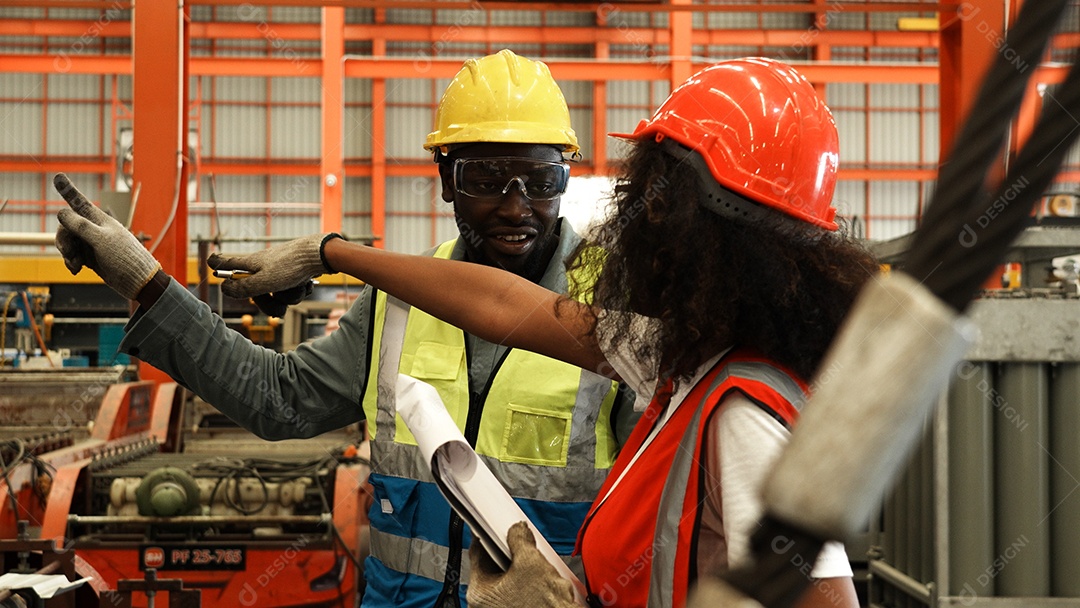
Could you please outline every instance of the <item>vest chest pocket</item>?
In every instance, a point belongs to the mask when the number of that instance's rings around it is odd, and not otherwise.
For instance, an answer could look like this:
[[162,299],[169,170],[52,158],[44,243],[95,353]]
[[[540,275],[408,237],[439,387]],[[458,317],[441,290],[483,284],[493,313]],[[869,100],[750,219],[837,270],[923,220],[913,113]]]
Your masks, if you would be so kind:
[[547,410],[518,405],[511,403],[508,407],[501,448],[500,460],[527,464],[562,467],[566,467],[571,429],[572,413]]

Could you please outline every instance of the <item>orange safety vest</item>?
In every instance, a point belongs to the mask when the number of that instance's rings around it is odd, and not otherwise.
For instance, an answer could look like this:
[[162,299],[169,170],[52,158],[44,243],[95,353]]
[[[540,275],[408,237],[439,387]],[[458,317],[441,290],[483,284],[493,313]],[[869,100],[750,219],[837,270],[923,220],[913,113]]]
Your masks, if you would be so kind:
[[706,457],[705,433],[711,416],[730,392],[739,391],[787,427],[793,425],[808,394],[808,386],[787,369],[746,349],[729,352],[698,382],[613,491],[608,492],[652,430],[671,397],[671,381],[653,399],[622,450],[579,532],[577,549],[582,556],[591,606],[646,607],[683,607],[689,587],[697,576],[696,558]]

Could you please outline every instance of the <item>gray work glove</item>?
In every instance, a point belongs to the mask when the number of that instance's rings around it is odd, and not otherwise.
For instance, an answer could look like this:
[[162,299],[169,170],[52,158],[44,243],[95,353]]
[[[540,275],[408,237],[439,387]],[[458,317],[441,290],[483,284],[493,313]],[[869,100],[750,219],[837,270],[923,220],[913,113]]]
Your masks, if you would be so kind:
[[211,254],[206,263],[214,270],[246,271],[251,274],[237,278],[226,278],[221,285],[222,292],[229,297],[241,299],[254,298],[261,306],[280,306],[277,316],[281,316],[288,304],[295,304],[310,294],[311,280],[315,277],[335,271],[328,266],[323,255],[323,245],[333,238],[345,238],[335,232],[302,237],[274,247],[249,254],[226,257],[218,253]]
[[482,547],[478,540],[474,540],[470,549],[471,572],[466,598],[470,608],[577,608],[572,583],[559,575],[554,566],[547,561],[537,548],[532,531],[525,522],[518,522],[509,528],[507,541],[510,549],[512,561],[509,569],[503,572]]
[[54,186],[68,204],[69,208],[62,209],[57,215],[60,225],[55,236],[55,245],[62,255],[65,265],[72,274],[76,274],[85,266],[95,271],[110,288],[129,300],[134,300],[143,288],[161,268],[160,264],[135,236],[119,222],[86,199],[62,172],[54,176]]

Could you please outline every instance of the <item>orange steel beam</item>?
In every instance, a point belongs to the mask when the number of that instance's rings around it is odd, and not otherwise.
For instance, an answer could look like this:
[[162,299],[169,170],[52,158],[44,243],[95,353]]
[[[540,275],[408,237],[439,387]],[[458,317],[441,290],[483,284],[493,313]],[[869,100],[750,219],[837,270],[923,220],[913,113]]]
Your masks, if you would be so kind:
[[321,152],[320,163],[321,185],[321,200],[320,229],[324,232],[342,232],[342,209],[344,181],[343,115],[344,111],[343,70],[345,8],[329,7],[323,9],[321,108]]
[[[592,155],[592,161],[597,173],[606,174],[607,170],[607,110],[608,110],[606,81],[599,79],[593,82],[592,93],[593,106]],[[594,46],[594,55],[597,60],[607,60],[609,56],[609,43],[597,41]],[[606,25],[606,16],[597,12],[596,21],[597,28]]]
[[69,74],[130,74],[132,70],[131,55],[69,55],[62,53],[54,55],[28,54],[0,54],[0,72],[10,72],[52,74],[56,73]]
[[[825,63],[798,64],[798,70],[813,82],[883,83],[914,83],[933,84],[938,82],[939,65],[906,63]],[[460,68],[460,59],[424,58],[422,62],[411,57],[385,57],[345,56],[344,76],[354,78],[452,78]],[[600,74],[607,80],[653,80],[671,78],[671,64],[617,60],[573,60],[545,59],[556,80],[595,81]],[[277,58],[222,58],[194,57],[189,60],[190,74],[200,76],[321,76],[322,62],[304,62],[305,70],[297,69],[297,60]],[[64,72],[98,74],[122,74],[131,72],[130,56],[72,56],[66,60]],[[0,72],[53,73],[57,71],[54,57],[35,55],[1,55]],[[1047,74],[1047,82],[1059,82],[1064,76],[1065,68],[1050,66],[1043,68]],[[692,63],[691,72],[706,67],[708,63]]]
[[[669,78],[672,90],[688,79],[694,72],[692,61],[692,45],[693,15],[688,12],[672,12],[669,17],[669,24],[671,35],[671,40],[668,47],[670,58],[670,71]],[[672,7],[685,7],[691,4],[691,0],[670,0]]]
[[133,0],[13,0],[6,0],[5,6],[23,6],[37,8],[64,8],[66,9],[77,8],[121,10],[133,8]]
[[107,160],[94,160],[76,159],[66,160],[62,157],[49,157],[38,160],[26,157],[0,159],[0,170],[14,172],[36,172],[53,173],[57,172],[78,173],[108,173],[112,168],[112,164]]
[[[715,12],[738,13],[818,13],[830,11],[861,12],[934,12],[957,9],[958,3],[888,2],[838,2],[819,7],[812,5],[793,3],[740,5],[730,4],[700,5],[681,5],[665,3],[628,2],[618,4],[620,10],[638,12]],[[269,6],[335,6],[378,9],[475,10],[476,0],[451,1],[442,0],[259,0],[257,4]],[[484,9],[490,11],[552,11],[595,12],[612,3],[529,2],[487,1],[483,3]],[[187,0],[188,5],[241,5],[250,4],[250,0]],[[33,5],[37,5],[46,0],[39,0]]]
[[[1033,131],[1042,107],[1043,101],[1038,80],[1029,82],[1020,108],[1011,129],[1011,138],[1009,144],[1009,159],[1013,160]],[[1024,0],[1020,0],[1009,5],[1008,25],[1014,24]]]
[[[276,175],[319,176],[322,168],[317,161],[299,162],[250,163],[244,162],[231,163],[203,160],[202,166],[206,172],[218,175]],[[32,161],[0,160],[0,171],[21,172],[50,172],[65,171],[73,173],[106,173],[110,168],[107,163],[58,160],[39,165]],[[845,167],[841,165],[839,178],[848,180],[867,179],[879,180],[886,179],[911,180],[933,179],[934,170],[914,168],[863,168]],[[437,165],[423,160],[415,160],[386,164],[385,177],[438,177]],[[370,177],[374,174],[370,160],[357,160],[344,163],[344,175],[350,177]],[[574,163],[573,170],[575,174],[606,174],[608,168],[595,158],[589,158],[587,162]],[[56,207],[62,203],[54,201],[13,200],[9,204],[17,205],[30,203]]]
[[[829,15],[822,13],[812,15],[811,23],[811,27],[806,33],[805,37],[807,40],[806,44],[801,41],[794,44],[796,48],[802,48],[798,45],[806,46],[810,43],[813,61],[827,61],[831,60],[831,47],[820,40],[821,34],[828,29]],[[815,84],[815,89],[819,95],[823,100],[827,98],[826,84],[820,81]],[[815,4],[821,5],[825,4],[824,0],[814,0]]]
[[[371,216],[371,233],[378,239],[372,244],[378,248],[385,248],[387,162],[386,164],[386,81],[382,78],[373,78],[372,82],[371,101],[372,105],[371,124],[371,176],[370,180]],[[376,38],[373,42],[372,53],[380,59],[386,53],[386,40]],[[385,11],[376,10],[374,16],[375,22],[385,22]]]
[[[139,199],[132,222],[132,232],[148,234],[151,239],[150,250],[161,264],[163,269],[182,284],[186,284],[188,236],[187,193],[183,156],[186,152],[186,66],[187,46],[184,34],[185,11],[180,4],[168,2],[140,2],[132,17],[135,34],[132,41],[133,85],[133,117],[134,183],[139,189]],[[170,381],[165,374],[145,364],[140,372],[142,377],[160,382]]]
[[[258,4],[267,6],[348,7],[382,9],[388,8],[413,9],[467,10],[475,8],[476,0],[460,1],[352,0],[259,0]],[[697,5],[680,8],[664,3],[631,2],[619,7],[623,10],[638,12],[676,12],[681,10],[699,12],[759,12],[764,13],[787,12],[822,12],[805,4],[731,5]],[[934,3],[912,2],[872,3],[832,2],[823,10],[861,12],[932,12],[955,9],[959,3]],[[502,1],[491,1],[483,3],[487,10],[529,10],[594,12],[611,3],[514,2]],[[133,6],[132,0],[7,0],[6,4],[12,6],[75,8],[125,9]],[[187,0],[187,5],[244,5],[251,4],[248,0]]]
[[313,57],[309,60],[280,58],[230,58],[226,60],[222,58],[202,57],[190,57],[189,62],[190,70],[193,75],[206,76],[220,76],[309,77],[322,76],[323,63],[317,58]]
[[841,164],[838,173],[838,179],[845,181],[927,181],[937,179],[937,169],[877,169],[855,168],[846,168]]
[[[904,31],[855,31],[841,30],[810,32],[802,30],[699,29],[691,33],[693,45],[768,46],[793,46],[810,44],[808,37],[813,36],[813,43],[827,46],[876,47],[937,47],[938,32]],[[593,44],[597,43],[624,44],[629,40],[642,44],[669,44],[671,28],[606,28],[547,26],[541,28],[520,26],[461,26],[454,30],[456,42],[503,43],[507,41],[538,44]],[[321,26],[317,24],[221,22],[192,22],[189,26],[191,39],[235,40],[267,38],[268,26],[272,28],[274,38],[284,40],[319,40]],[[88,21],[66,20],[61,21],[0,19],[0,35],[78,37],[91,33],[103,37],[130,37],[130,22],[113,22],[104,24]],[[373,24],[345,24],[346,41],[381,39],[397,42],[437,40],[446,30],[443,25]],[[1054,44],[1060,48],[1080,46],[1080,34],[1059,34]]]
[[1005,22],[1004,3],[1000,0],[973,0],[950,12],[941,14],[941,41],[939,50],[941,155],[943,160],[951,151],[951,145],[976,96],[983,76],[995,55],[994,36],[1004,37],[1003,31]]
[[183,95],[183,68],[182,11],[173,3],[142,3],[133,14],[136,34],[133,39],[133,149],[137,151],[134,163],[134,183],[139,184],[141,204],[136,205],[132,231],[145,233],[160,244],[154,253],[166,271],[183,283],[186,279],[186,214],[179,209],[186,206],[186,197],[178,190],[184,145],[186,105]]
[[111,21],[107,22],[84,20],[40,19],[0,19],[0,35],[29,36],[50,36],[79,38],[85,35],[93,37],[130,37],[131,33],[130,21]]
[[[933,64],[873,64],[825,63],[821,64],[798,64],[798,70],[813,82],[894,83],[918,83],[933,84],[938,82],[938,67]],[[605,80],[655,80],[671,77],[671,65],[613,60],[567,60],[551,59],[545,60],[556,80],[594,81],[601,74]],[[429,58],[424,61],[424,70],[419,70],[414,59],[393,57],[376,58],[348,56],[345,65],[345,76],[359,78],[451,78],[460,67],[460,59]],[[706,67],[708,63],[690,63],[691,72]]]

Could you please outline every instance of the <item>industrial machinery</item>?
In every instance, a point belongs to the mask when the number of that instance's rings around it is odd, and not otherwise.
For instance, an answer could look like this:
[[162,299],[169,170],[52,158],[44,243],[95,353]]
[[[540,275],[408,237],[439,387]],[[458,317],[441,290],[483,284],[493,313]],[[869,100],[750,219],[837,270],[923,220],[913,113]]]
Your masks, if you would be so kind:
[[[185,588],[202,590],[202,606],[353,606],[357,592],[362,515],[360,499],[367,472],[355,448],[320,440],[267,444],[249,436],[246,441],[188,440],[182,453],[164,453],[149,445],[96,458],[85,468],[69,511],[47,516],[46,537],[58,533],[111,589],[126,579],[141,578],[149,568],[165,577],[182,579]],[[47,525],[66,523],[64,531]]]
[[73,578],[92,577],[85,590],[48,600],[47,606],[149,606],[151,597],[186,598],[176,606],[353,606],[361,588],[360,557],[365,551],[367,462],[360,450],[360,429],[354,427],[311,440],[270,443],[232,425],[208,405],[196,402],[174,383],[133,382],[134,368],[122,367],[0,370],[0,412],[8,426],[0,427],[0,451],[3,473],[0,483],[0,549],[6,573],[20,563],[34,571],[48,566]]

